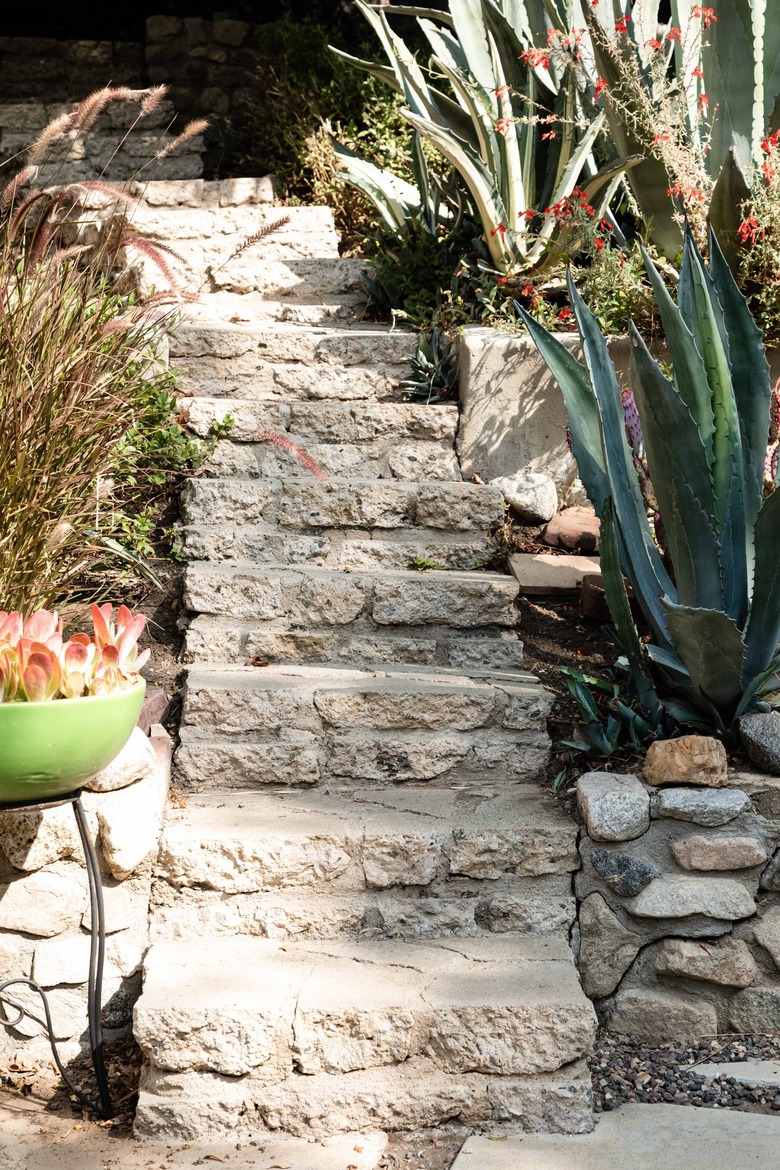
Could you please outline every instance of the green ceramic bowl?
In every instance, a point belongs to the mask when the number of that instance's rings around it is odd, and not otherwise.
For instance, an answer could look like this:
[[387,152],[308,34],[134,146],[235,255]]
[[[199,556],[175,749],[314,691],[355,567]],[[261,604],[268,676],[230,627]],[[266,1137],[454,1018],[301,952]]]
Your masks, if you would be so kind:
[[72,792],[111,762],[126,743],[137,721],[145,692],[145,681],[141,679],[128,689],[104,695],[44,702],[16,702],[0,703],[0,805],[43,800]]

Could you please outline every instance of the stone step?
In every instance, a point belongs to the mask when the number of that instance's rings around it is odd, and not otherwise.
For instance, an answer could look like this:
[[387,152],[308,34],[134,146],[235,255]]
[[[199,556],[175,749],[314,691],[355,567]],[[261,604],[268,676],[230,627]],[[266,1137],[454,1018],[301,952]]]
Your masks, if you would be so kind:
[[238,794],[226,791],[194,797],[187,807],[170,812],[161,844],[151,902],[150,928],[153,939],[242,934],[286,938],[471,936],[486,933],[544,933],[568,931],[575,915],[570,873],[577,866],[577,826],[536,786],[519,786],[504,794],[482,791],[407,789],[388,793],[370,789],[344,794],[255,792]]
[[581,1066],[567,1069],[589,1049],[595,1030],[595,1013],[580,988],[568,942],[550,935],[538,939],[494,936],[464,940],[294,943],[252,938],[222,938],[211,948],[203,940],[156,942],[145,957],[143,993],[135,1008],[134,1031],[146,1060],[135,1130],[139,1136],[153,1137],[175,1125],[179,1137],[189,1140],[235,1133],[242,1110],[251,1115],[255,1135],[260,1125],[300,1136],[374,1127],[405,1130],[458,1117],[469,1123],[523,1116],[522,1099],[545,1097],[561,1128],[587,1125],[591,1095]]
[[312,478],[290,478],[258,481],[239,478],[195,478],[188,482],[181,495],[181,514],[185,523],[200,525],[234,523],[272,525],[281,530],[294,532],[324,529],[370,529],[389,530],[413,528],[451,532],[482,531],[502,522],[504,517],[504,497],[500,490],[487,485],[462,482],[442,483],[348,479],[317,480]]
[[271,662],[300,663],[318,663],[322,665],[348,665],[359,668],[385,668],[390,664],[395,671],[406,664],[417,668],[455,668],[472,674],[481,670],[518,670],[523,668],[523,644],[511,630],[481,635],[472,631],[457,631],[445,626],[408,627],[398,630],[355,633],[330,629],[311,632],[279,631],[260,623],[227,620],[216,615],[204,614],[192,618],[186,633],[183,657],[184,662],[219,662],[246,663],[254,659]]
[[341,573],[307,566],[263,568],[249,564],[226,564],[214,566],[206,562],[192,562],[186,570],[184,606],[194,613],[228,616],[239,622],[266,623],[276,632],[305,631],[320,627],[364,633],[388,632],[388,628],[414,626],[444,626],[461,629],[477,629],[485,626],[513,628],[519,619],[515,603],[519,587],[513,578],[497,573],[474,572],[402,571]]
[[[300,445],[326,476],[414,481],[423,480],[458,481],[462,479],[458,461],[450,442],[414,439],[393,442],[386,439],[348,443],[302,441],[297,435],[286,435]],[[291,474],[300,474],[301,465],[294,455],[267,441],[257,443],[222,440],[217,443],[212,453],[201,468],[200,474],[205,477],[283,478]]]
[[267,669],[254,667],[190,668],[185,689],[177,764],[179,782],[195,789],[212,787],[217,776],[220,787],[245,789],[274,784],[298,786],[429,781],[436,785],[529,781],[540,778],[550,755],[545,723],[553,698],[532,676],[519,673],[478,681],[456,674],[373,672],[292,665]]
[[347,894],[275,890],[259,896],[249,893],[225,894],[214,890],[174,886],[161,879],[151,885],[151,940],[222,935],[245,935],[284,939],[333,939],[468,937],[491,933],[545,934],[572,930],[576,908],[568,876],[516,880],[511,877],[488,882],[451,877],[444,886],[358,892]]
[[311,327],[273,323],[261,324],[191,323],[179,326],[170,337],[170,363],[182,374],[181,389],[194,396],[232,397],[259,401],[271,399],[357,400],[399,397],[401,381],[410,374],[407,358],[415,351],[416,334],[387,328]]
[[435,441],[453,446],[458,422],[458,410],[456,405],[430,405],[388,402],[306,402],[262,403],[236,399],[191,398],[182,400],[182,411],[187,425],[197,436],[206,437],[214,423],[224,424],[226,418],[233,419],[229,438],[234,442],[257,442],[259,433],[270,430],[284,434],[300,443],[362,444],[376,443],[388,446],[412,440]]
[[181,525],[177,531],[176,548],[183,559],[198,561],[249,561],[260,564],[291,565],[311,564],[315,567],[347,571],[387,569],[392,570],[415,569],[419,557],[424,561],[424,568],[466,571],[483,567],[493,558],[494,546],[488,534],[439,533],[434,531],[414,529],[394,533],[365,531],[355,532],[322,529],[317,533],[302,534],[289,531],[278,532],[272,525],[224,525],[220,526]]

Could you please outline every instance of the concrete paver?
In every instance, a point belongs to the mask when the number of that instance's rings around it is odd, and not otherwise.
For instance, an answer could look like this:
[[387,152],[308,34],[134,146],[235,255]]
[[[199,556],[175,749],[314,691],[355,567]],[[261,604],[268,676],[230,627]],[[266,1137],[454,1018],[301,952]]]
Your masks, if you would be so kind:
[[631,1104],[601,1116],[593,1133],[574,1136],[542,1135],[517,1135],[504,1139],[493,1137],[474,1137],[467,1139],[451,1170],[626,1170],[629,1166],[642,1170],[749,1170],[754,1167],[770,1170],[780,1167],[780,1118],[725,1110],[699,1109],[684,1106]]

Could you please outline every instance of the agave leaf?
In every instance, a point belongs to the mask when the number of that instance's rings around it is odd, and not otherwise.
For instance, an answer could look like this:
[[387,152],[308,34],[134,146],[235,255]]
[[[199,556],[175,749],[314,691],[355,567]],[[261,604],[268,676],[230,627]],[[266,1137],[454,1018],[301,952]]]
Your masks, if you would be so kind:
[[745,647],[742,637],[734,621],[721,611],[678,605],[665,599],[663,603],[667,612],[669,628],[675,648],[690,673],[693,691],[698,705],[708,714],[719,714],[722,723],[730,723],[737,708],[742,692],[742,664]]
[[375,77],[383,82],[400,95],[404,93],[404,89],[392,67],[380,64],[356,57],[330,44],[328,48],[331,53],[349,65]]
[[[739,718],[752,704],[759,695],[769,694],[780,688],[780,655],[774,657],[765,670],[755,676],[744,690],[735,714],[735,719]],[[778,676],[777,686],[772,687],[765,686],[773,676]]]
[[751,609],[745,631],[746,651],[743,676],[743,682],[747,687],[756,675],[763,671],[777,652],[780,641],[780,525],[780,490],[775,490],[765,501],[755,522],[755,562]]
[[710,150],[712,165],[719,166],[732,147],[742,170],[748,173],[758,154],[758,143],[764,132],[764,76],[765,72],[764,33],[766,18],[766,0],[730,0],[727,4],[717,5],[717,19],[708,30],[702,50],[702,60],[710,102],[716,111],[712,120]]
[[654,718],[659,718],[661,706],[633,618],[622,572],[615,533],[613,501],[608,498],[601,513],[600,561],[607,604],[620,646],[629,663],[641,705]]
[[[494,175],[499,174],[499,159],[496,141],[495,122],[498,114],[495,105],[487,102],[483,91],[468,78],[468,64],[457,40],[448,33],[441,32],[427,21],[419,21],[434,53],[434,63],[448,79],[470,121],[476,136],[477,150],[482,159],[489,164]],[[447,131],[451,128],[440,119],[433,120]]]
[[659,309],[666,339],[674,369],[674,381],[678,391],[688,406],[697,424],[700,434],[711,459],[711,439],[714,429],[711,394],[702,358],[690,329],[683,318],[679,308],[670,295],[662,278],[644,247],[640,244],[643,259]]
[[566,404],[573,449],[580,477],[585,485],[589,498],[600,516],[611,491],[602,449],[598,408],[586,369],[562,343],[535,320],[516,301],[516,308],[528,331],[560,387]]
[[338,173],[362,191],[374,204],[388,227],[394,231],[405,231],[410,216],[419,206],[419,193],[417,189],[391,173],[377,167],[332,138],[334,151],[342,167]]
[[471,194],[485,229],[486,242],[495,266],[502,272],[511,265],[513,258],[511,238],[504,244],[504,233],[499,230],[499,225],[505,224],[506,214],[495,185],[483,162],[474,152],[447,130],[415,115],[410,111],[402,111],[404,117],[432,143],[459,171]]
[[751,314],[746,301],[735,282],[714,232],[710,229],[710,274],[728,325],[731,381],[738,415],[743,457],[743,495],[748,536],[762,503],[764,466],[769,429],[770,375],[762,334]]
[[712,609],[723,608],[719,539],[712,507],[712,485],[706,451],[694,419],[675,387],[662,373],[635,327],[631,324],[631,382],[642,424],[643,439],[660,512],[663,518],[675,575],[679,601],[682,605]]
[[456,35],[468,62],[468,70],[474,81],[488,93],[492,93],[496,88],[493,71],[493,64],[487,40],[481,0],[448,0]]
[[676,590],[664,567],[650,531],[631,453],[626,436],[620,391],[606,342],[595,319],[577,290],[569,271],[567,279],[570,299],[581,334],[585,360],[601,420],[603,451],[616,517],[623,540],[626,557],[624,565],[638,600],[658,640],[665,644],[669,641],[665,618],[659,599],[663,594],[676,599]]
[[421,7],[402,5],[389,4],[385,6],[387,15],[391,16],[398,15],[408,16],[425,19],[436,20],[451,27],[453,26],[453,19],[449,12],[445,10],[432,9]]

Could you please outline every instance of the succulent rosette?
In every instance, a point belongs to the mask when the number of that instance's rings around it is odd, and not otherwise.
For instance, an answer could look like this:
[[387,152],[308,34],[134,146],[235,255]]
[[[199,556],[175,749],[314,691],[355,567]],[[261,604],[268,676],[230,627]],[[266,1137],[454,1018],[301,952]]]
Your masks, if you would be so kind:
[[125,605],[118,606],[115,618],[113,605],[92,606],[93,634],[76,633],[66,641],[63,635],[63,622],[56,612],[41,609],[26,618],[16,611],[10,613],[0,612],[0,702],[39,702],[107,694],[133,686],[150,653],[148,649],[139,653],[137,643],[146,619],[141,615],[134,616]]

